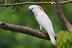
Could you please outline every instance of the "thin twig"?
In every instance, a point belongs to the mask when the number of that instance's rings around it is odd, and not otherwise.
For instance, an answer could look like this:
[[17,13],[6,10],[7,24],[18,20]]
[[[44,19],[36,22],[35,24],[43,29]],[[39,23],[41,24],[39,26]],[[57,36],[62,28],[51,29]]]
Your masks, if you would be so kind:
[[[18,3],[8,4],[0,4],[0,6],[18,6],[28,4],[57,4],[54,2],[20,2],[22,3]],[[72,1],[67,1],[63,2],[59,2],[62,4],[67,4],[72,3]]]
[[8,0],[5,0],[5,4],[9,3],[8,2]]

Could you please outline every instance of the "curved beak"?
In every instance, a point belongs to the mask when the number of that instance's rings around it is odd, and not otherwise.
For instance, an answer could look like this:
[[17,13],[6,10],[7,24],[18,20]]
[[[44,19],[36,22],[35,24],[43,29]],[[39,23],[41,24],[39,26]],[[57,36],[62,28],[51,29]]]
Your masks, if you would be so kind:
[[32,13],[30,14],[34,14],[32,10],[31,9],[27,10]]

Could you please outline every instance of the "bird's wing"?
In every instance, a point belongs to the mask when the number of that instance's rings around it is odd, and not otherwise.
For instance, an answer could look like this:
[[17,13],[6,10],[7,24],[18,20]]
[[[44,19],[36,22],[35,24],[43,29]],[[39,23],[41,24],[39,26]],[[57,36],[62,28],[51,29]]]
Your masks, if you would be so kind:
[[43,12],[39,13],[38,12],[38,16],[37,14],[36,19],[41,26],[43,26],[43,28],[45,28],[48,33],[49,34],[53,36],[55,36],[53,28],[52,23],[48,16]]

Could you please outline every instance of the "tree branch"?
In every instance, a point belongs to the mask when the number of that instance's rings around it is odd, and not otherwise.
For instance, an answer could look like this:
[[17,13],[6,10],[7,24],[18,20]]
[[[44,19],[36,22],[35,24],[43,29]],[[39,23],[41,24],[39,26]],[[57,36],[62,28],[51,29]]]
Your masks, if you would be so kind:
[[72,0],[68,1],[62,2],[59,3],[63,4],[67,4],[72,3]]
[[[18,3],[8,4],[0,4],[0,6],[18,6],[28,4],[57,4],[54,2],[20,2],[22,3]],[[72,1],[67,1],[63,2],[59,2],[62,4],[67,4],[72,3]]]
[[70,23],[66,18],[63,13],[60,2],[59,0],[55,0],[57,12],[59,18],[62,22],[66,29],[70,32],[72,32],[72,25]]
[[50,40],[50,39],[47,33],[41,32],[31,28],[23,26],[18,25],[14,25],[2,22],[0,22],[0,28],[5,29],[3,30],[8,30],[20,33],[28,34],[29,35],[43,39]]

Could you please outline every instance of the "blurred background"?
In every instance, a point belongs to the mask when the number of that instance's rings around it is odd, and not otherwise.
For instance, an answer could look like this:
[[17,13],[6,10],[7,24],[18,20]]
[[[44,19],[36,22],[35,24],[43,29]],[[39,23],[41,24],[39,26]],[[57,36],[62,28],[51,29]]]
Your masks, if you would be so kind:
[[[26,34],[18,33],[7,30],[0,29],[0,48],[55,48],[51,43],[51,42],[47,40],[41,39],[34,37],[31,36]],[[28,12],[28,7],[31,5],[27,4],[26,5],[14,6],[7,6],[9,7],[3,6],[5,7],[0,7],[0,21],[6,22],[12,24],[20,25],[29,27],[35,29],[39,30],[39,26],[37,22],[34,17],[34,15],[33,15]],[[42,7],[51,20],[53,24],[54,29],[56,34],[61,31],[65,31],[65,29],[58,17],[56,13],[56,10],[55,5],[51,5],[41,4],[40,6]],[[72,22],[72,4],[62,4],[62,7],[64,14],[66,17],[70,22],[71,24]],[[25,2],[45,2],[54,1],[52,0],[8,0],[8,4],[16,3]],[[0,0],[0,4],[5,4],[5,0]],[[63,1],[69,1],[67,0],[60,0]],[[44,30],[43,28],[43,32],[47,32]]]

